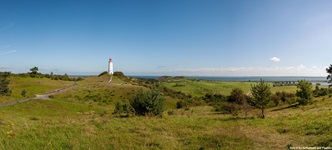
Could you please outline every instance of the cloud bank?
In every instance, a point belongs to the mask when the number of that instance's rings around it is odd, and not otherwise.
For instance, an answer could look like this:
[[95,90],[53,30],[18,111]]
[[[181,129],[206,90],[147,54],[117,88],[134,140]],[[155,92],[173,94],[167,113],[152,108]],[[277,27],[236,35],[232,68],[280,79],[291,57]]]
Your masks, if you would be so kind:
[[0,66],[0,70],[4,70],[9,68],[8,67]]
[[167,73],[165,72],[163,73],[168,74],[175,75],[196,76],[326,76],[325,67],[315,67],[317,66],[310,67],[306,67],[303,65],[298,65],[300,66],[280,67],[236,67],[214,68],[208,68],[186,69],[179,69],[175,71],[171,71]]

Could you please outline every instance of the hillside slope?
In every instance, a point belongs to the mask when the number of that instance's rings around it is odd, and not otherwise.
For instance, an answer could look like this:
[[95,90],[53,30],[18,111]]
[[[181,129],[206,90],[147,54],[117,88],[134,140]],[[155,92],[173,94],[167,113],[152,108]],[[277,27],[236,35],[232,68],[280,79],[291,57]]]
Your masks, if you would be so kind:
[[[12,91],[12,92],[11,96],[1,96],[0,94],[0,104],[2,104],[15,101],[33,97],[37,94],[44,94],[45,92],[49,92],[58,89],[64,88],[72,85],[72,82],[69,81],[53,80],[46,78],[42,78],[22,77],[12,75],[9,79],[10,81],[9,87]],[[26,97],[23,97],[21,94],[23,90],[26,90]]]
[[54,96],[52,100],[35,100],[11,106],[0,108],[0,149],[285,149],[289,146],[332,146],[332,127],[331,123],[332,113],[332,98],[328,96],[315,98],[313,104],[305,106],[285,105],[267,109],[265,119],[259,118],[260,110],[253,109],[246,118],[243,113],[236,117],[216,112],[209,106],[200,106],[187,109],[176,109],[168,107],[163,115],[154,117],[144,117],[134,116],[123,118],[112,115],[114,108],[114,102],[121,100],[129,100],[135,93],[141,87],[127,83],[120,79],[115,77],[112,83],[108,83],[109,75],[100,77],[91,77],[79,82],[76,88]]

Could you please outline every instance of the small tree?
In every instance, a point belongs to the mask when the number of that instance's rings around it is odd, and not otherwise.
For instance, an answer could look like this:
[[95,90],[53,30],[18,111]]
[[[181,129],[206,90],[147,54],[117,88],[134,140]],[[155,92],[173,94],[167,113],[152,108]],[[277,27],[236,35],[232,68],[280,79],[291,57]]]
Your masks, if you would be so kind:
[[330,64],[329,68],[326,68],[326,72],[330,75],[327,76],[328,83],[332,83],[332,64]]
[[234,88],[236,89],[233,89],[230,96],[228,97],[227,102],[222,104],[222,109],[227,113],[229,113],[233,115],[238,115],[238,113],[242,110],[246,111],[245,112],[245,116],[247,116],[247,114],[250,109],[250,107],[247,102],[247,97],[242,90],[238,88]]
[[255,85],[251,85],[252,100],[251,98],[250,103],[250,104],[255,107],[261,109],[261,117],[264,118],[265,118],[264,113],[264,109],[267,107],[271,100],[271,87],[261,79],[259,83]]
[[39,70],[38,67],[34,66],[36,67],[31,68],[30,70],[32,74],[37,74],[38,70]]
[[26,97],[26,90],[24,88],[21,93],[22,96],[25,97]]
[[296,94],[300,99],[298,101],[300,105],[306,105],[311,102],[313,96],[312,93],[312,84],[304,80],[300,80],[297,86],[298,89],[299,87],[299,90],[297,90]]
[[8,86],[10,82],[11,81],[7,78],[9,78],[11,73],[9,72],[0,72],[0,95],[10,96],[11,95],[11,91]]
[[140,115],[158,115],[162,113],[164,109],[165,103],[165,99],[162,97],[161,96],[158,90],[153,86],[150,91],[144,92],[143,89],[140,89],[137,94],[134,98],[130,103],[135,112],[135,114]]
[[232,90],[231,94],[228,99],[228,103],[229,102],[235,103],[241,105],[245,103],[246,101],[246,96],[243,91],[244,90],[238,89],[240,88],[236,88]]

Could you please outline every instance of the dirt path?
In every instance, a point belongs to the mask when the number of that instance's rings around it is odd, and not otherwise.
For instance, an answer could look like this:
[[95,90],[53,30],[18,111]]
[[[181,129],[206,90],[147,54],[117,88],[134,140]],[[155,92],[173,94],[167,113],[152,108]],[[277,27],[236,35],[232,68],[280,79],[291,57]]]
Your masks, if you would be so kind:
[[30,98],[22,100],[18,100],[13,102],[2,104],[0,106],[1,107],[9,106],[25,102],[32,100],[48,100],[50,99],[49,96],[59,93],[69,90],[77,86],[78,85],[74,82],[70,87],[67,87],[62,89],[58,89],[50,92],[46,92],[45,94],[36,94],[36,97],[32,98]]

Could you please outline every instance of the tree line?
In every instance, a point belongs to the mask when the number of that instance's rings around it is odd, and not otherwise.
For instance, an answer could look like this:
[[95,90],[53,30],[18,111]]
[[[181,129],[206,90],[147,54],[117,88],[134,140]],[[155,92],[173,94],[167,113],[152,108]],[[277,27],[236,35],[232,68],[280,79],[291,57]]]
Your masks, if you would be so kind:
[[24,77],[41,78],[48,78],[54,80],[72,81],[80,81],[84,79],[80,77],[76,78],[70,77],[65,73],[64,75],[56,75],[52,72],[49,74],[43,74],[38,72],[39,70],[39,68],[35,66],[32,68],[30,68],[30,72],[17,74],[17,76]]

